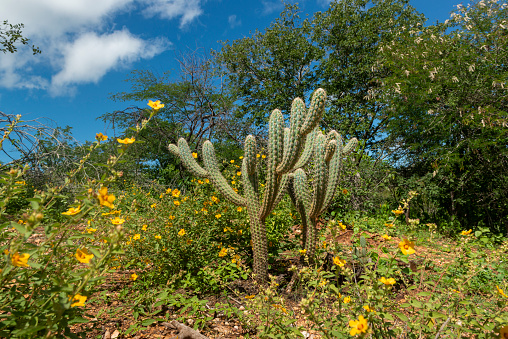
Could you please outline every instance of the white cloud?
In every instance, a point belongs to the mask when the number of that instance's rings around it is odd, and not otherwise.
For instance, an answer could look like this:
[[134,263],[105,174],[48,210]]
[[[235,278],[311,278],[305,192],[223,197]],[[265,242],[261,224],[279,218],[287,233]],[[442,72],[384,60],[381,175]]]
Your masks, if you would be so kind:
[[241,20],[237,20],[237,16],[235,15],[230,15],[228,18],[228,22],[231,28],[234,28],[241,25],[242,24]]
[[284,8],[284,4],[279,1],[270,1],[262,0],[263,9],[262,13],[265,15],[268,15],[273,13],[274,12],[281,12]]
[[31,50],[22,45],[14,55],[2,55],[0,59],[0,87],[11,88],[28,88],[49,89],[54,96],[66,92],[66,86],[74,86],[85,83],[98,82],[108,72],[128,65],[141,59],[149,59],[169,48],[170,44],[165,38],[145,39],[132,35],[126,27],[121,30],[113,30],[116,18],[118,14],[140,11],[146,16],[152,17],[157,15],[168,20],[178,19],[181,29],[202,14],[201,3],[206,0],[0,0],[0,11],[3,19],[8,19],[11,24],[24,23],[23,36],[30,38],[30,43],[40,47],[43,53],[33,57]]
[[38,37],[55,37],[65,34],[79,32],[84,30],[97,29],[103,25],[108,17],[122,10],[127,10],[131,4],[133,0],[2,0],[0,3],[0,13],[12,23],[23,23],[25,26],[24,33],[34,39]]
[[172,19],[176,17],[181,17],[180,24],[180,28],[182,28],[189,23],[202,14],[204,12],[201,8],[201,0],[145,0],[149,5],[143,12],[144,15],[148,17],[153,17],[157,15],[164,19]]
[[110,70],[128,66],[131,63],[143,58],[151,58],[165,50],[168,44],[163,40],[154,41],[151,43],[133,36],[125,29],[121,31],[116,31],[110,34],[99,35],[92,32],[83,34],[79,38],[63,47],[63,67],[57,74],[52,77],[51,86],[51,90],[52,94],[60,94],[69,85],[92,82],[96,83]]

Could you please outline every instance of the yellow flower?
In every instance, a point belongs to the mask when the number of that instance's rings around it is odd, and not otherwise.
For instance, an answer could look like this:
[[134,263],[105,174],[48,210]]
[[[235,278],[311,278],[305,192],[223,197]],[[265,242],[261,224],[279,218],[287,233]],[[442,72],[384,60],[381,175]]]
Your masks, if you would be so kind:
[[204,182],[208,184],[209,183],[210,183],[209,179],[207,177]]
[[236,181],[231,181],[231,184],[234,185],[236,184]]
[[497,291],[498,289],[499,295],[500,293],[503,297],[508,298],[508,294],[507,296],[502,289],[500,289],[496,284]]
[[221,214],[217,214],[214,216],[218,219],[221,218]]
[[188,246],[189,245],[192,243],[192,239],[188,239],[186,242]]
[[75,208],[72,207],[68,209],[68,211],[61,213],[64,215],[68,215],[70,216],[75,215],[81,212],[80,206],[79,206]]
[[112,204],[115,199],[116,199],[114,195],[110,194],[108,194],[108,188],[104,187],[100,187],[102,188],[99,191],[98,197],[100,204],[100,205],[109,207],[110,208],[114,208],[113,204]]
[[326,241],[323,241],[322,246],[324,248],[328,247],[327,246],[327,245]]
[[381,279],[379,279],[380,282],[387,286],[395,285],[396,281],[394,278],[390,278],[386,279],[385,277],[381,277]]
[[300,255],[305,255],[306,253],[306,249],[302,249],[304,250],[299,250]]
[[133,236],[133,240],[139,240],[140,238],[140,234],[136,234]]
[[90,261],[94,256],[91,252],[90,254],[89,251],[85,248],[81,249],[77,249],[75,256],[76,258],[79,262],[88,264]]
[[226,248],[222,248],[220,252],[219,253],[219,257],[223,257],[227,255],[227,250]]
[[240,207],[237,207],[237,211],[240,212],[242,212],[242,207],[238,206]]
[[157,204],[155,202],[154,204],[150,205],[151,208],[155,208]]
[[237,176],[241,176],[241,172],[239,171],[235,174],[237,174]]
[[392,237],[385,234],[385,235],[382,236],[382,238],[384,238],[386,240],[391,240],[392,238]]
[[347,189],[343,189],[342,192],[344,194],[348,194],[348,190]]
[[385,223],[385,226],[388,227],[394,227],[394,224],[392,223]]
[[346,304],[350,302],[351,301],[351,297],[344,297],[343,302],[344,303]]
[[132,274],[131,274],[130,278],[133,282],[134,281],[137,279],[138,275],[134,273]]
[[192,155],[193,158],[197,159],[198,155],[196,152],[193,152]]
[[263,155],[261,156],[263,160],[264,159],[266,158],[266,155]]
[[243,158],[243,156],[240,156],[239,159],[242,160]]
[[346,260],[342,260],[338,257],[334,257],[333,259],[333,263],[338,266],[341,267],[345,266]]
[[29,264],[28,266],[27,262],[30,256],[28,253],[19,254],[21,253],[17,252],[11,256],[11,261],[12,265],[19,267],[29,267]]
[[233,164],[234,162],[234,160],[230,160],[230,163]]
[[392,210],[392,214],[393,213],[397,216],[398,216],[404,213],[404,212],[403,210],[399,208],[400,209],[394,210]]
[[407,239],[403,239],[403,241],[399,243],[399,247],[403,254],[406,255],[410,255],[415,253],[416,252],[414,248],[414,242],[410,241]]
[[96,135],[96,139],[99,141],[105,141],[109,138],[107,136],[102,134],[103,133],[97,133]]
[[180,201],[176,200],[175,199],[174,204],[175,206],[179,206],[181,204]]
[[22,185],[26,185],[26,183],[23,179],[23,181],[16,181],[15,184]]
[[161,236],[159,235],[155,235],[155,239],[161,239]]
[[179,236],[184,236],[186,233],[184,229],[182,228],[178,233]]
[[358,319],[359,320],[350,320],[348,325],[352,328],[350,332],[350,335],[354,336],[362,333],[366,333],[368,329],[368,323],[366,319],[361,315],[360,315]]
[[259,157],[262,155],[258,154],[256,156],[257,158],[261,158]]
[[88,234],[91,234],[97,231],[96,229],[92,228],[87,228],[86,230]]
[[367,305],[364,305],[363,308],[368,312],[375,312],[375,310],[374,310]]
[[164,107],[164,104],[161,104],[160,100],[158,100],[154,102],[151,100],[150,99],[147,105],[151,107],[155,110],[158,110]]
[[254,295],[249,295],[244,297],[247,299],[252,299],[256,296]]
[[115,225],[120,225],[124,223],[125,221],[126,220],[118,217],[113,218],[115,219],[111,219],[111,222]]
[[342,230],[346,230],[346,225],[345,225],[341,222],[339,222],[338,226],[339,224],[339,226]]
[[213,202],[217,203],[219,200],[217,197],[213,196],[211,198],[212,202]]
[[133,138],[118,139],[117,137],[117,141],[122,144],[129,145],[127,144],[131,144],[135,142],[135,137],[131,137]]
[[472,231],[472,229],[467,230],[469,231],[463,231],[462,230],[461,235],[466,236],[464,235],[469,235]]
[[[77,294],[73,297],[72,298],[72,302],[71,307],[81,306],[85,306],[85,302],[87,299],[87,297],[85,296],[79,295],[81,294]],[[69,299],[71,299],[70,297]]]
[[142,230],[145,231],[147,230],[147,224],[143,224],[145,225],[142,225]]

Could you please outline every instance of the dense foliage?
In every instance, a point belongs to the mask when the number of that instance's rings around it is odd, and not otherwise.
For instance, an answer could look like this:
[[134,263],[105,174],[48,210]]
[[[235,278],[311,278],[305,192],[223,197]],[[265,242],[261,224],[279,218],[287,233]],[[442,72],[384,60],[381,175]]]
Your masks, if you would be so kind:
[[[180,58],[182,68],[179,80],[145,71],[133,71],[131,92],[112,95],[118,101],[161,99],[148,104],[152,109],[134,107],[101,117],[122,130],[120,139],[97,134],[94,141],[81,146],[72,140],[69,128],[55,130],[55,134],[37,134],[36,142],[25,145],[27,126],[20,116],[5,116],[0,151],[9,142],[19,150],[32,149],[21,159],[0,166],[0,337],[37,338],[103,336],[97,329],[112,323],[123,323],[122,336],[174,319],[215,336],[217,318],[236,322],[246,336],[265,338],[296,338],[312,335],[328,338],[372,337],[381,338],[461,337],[496,338],[508,337],[508,244],[504,233],[508,231],[508,83],[508,5],[497,0],[477,1],[466,7],[459,5],[446,22],[424,26],[424,18],[403,0],[333,1],[327,11],[300,21],[298,5],[289,5],[268,29],[232,42],[224,42],[221,50],[204,59],[196,54]],[[314,194],[312,204],[300,190],[297,197],[283,196],[259,217],[265,227],[268,282],[253,279],[253,219],[246,204],[235,206],[222,198],[225,186],[237,195],[254,186],[259,196],[284,180],[270,151],[284,156],[283,145],[289,145],[291,129],[283,134],[284,118],[279,110],[272,114],[279,131],[267,146],[264,125],[272,109],[279,108],[287,117],[293,97],[300,106],[320,84],[331,94],[322,125],[314,129],[322,155],[308,164],[317,173],[329,161],[336,161],[336,199],[328,202],[327,195]],[[213,158],[207,139],[213,140],[220,162],[204,167],[214,175],[186,175],[181,162],[168,151],[168,144],[183,136],[186,159],[197,164]],[[331,205],[313,214],[314,251],[302,247],[307,236],[301,211],[323,198]],[[361,142],[347,159],[332,158],[332,148],[342,148],[338,134],[321,135],[327,126],[334,127],[347,139],[356,135]],[[306,180],[298,167],[288,184],[319,188],[324,176]],[[249,142],[244,155],[241,147],[247,134],[255,134],[262,142]],[[240,179],[243,173],[260,175],[251,183]],[[12,27],[15,43],[19,27]]]

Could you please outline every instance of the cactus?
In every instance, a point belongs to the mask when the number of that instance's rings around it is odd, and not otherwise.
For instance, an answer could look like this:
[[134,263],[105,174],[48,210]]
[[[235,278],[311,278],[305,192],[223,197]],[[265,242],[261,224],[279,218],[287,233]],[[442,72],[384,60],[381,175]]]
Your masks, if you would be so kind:
[[[316,138],[325,146],[317,127],[323,113],[327,93],[322,89],[318,89],[313,94],[310,107],[306,109],[304,102],[297,97],[292,103],[289,129],[284,127],[284,118],[279,110],[274,110],[270,116],[269,127],[267,178],[262,199],[259,191],[258,180],[255,137],[251,135],[247,136],[244,145],[244,156],[242,164],[242,178],[244,186],[244,197],[234,191],[219,171],[212,142],[206,141],[203,145],[203,160],[205,168],[201,167],[193,157],[189,147],[184,138],[179,139],[178,146],[172,144],[168,146],[169,151],[179,157],[187,168],[195,175],[202,178],[208,178],[217,189],[229,200],[238,206],[246,206],[250,221],[254,258],[253,272],[259,281],[266,281],[268,277],[268,264],[267,241],[265,223],[266,218],[282,198],[294,172],[303,167],[310,161]],[[333,158],[333,150],[329,149],[328,153],[329,160]],[[329,195],[323,195],[322,201],[326,201]],[[315,209],[321,211],[321,205],[316,205]],[[320,190],[325,193],[324,189],[320,185]]]
[[288,185],[288,192],[294,205],[300,214],[303,228],[302,232],[303,236],[302,239],[303,247],[311,261],[315,254],[317,237],[316,226],[320,216],[325,209],[329,206],[338,187],[341,164],[344,157],[356,147],[357,142],[356,138],[351,139],[346,146],[343,146],[342,138],[336,131],[332,130],[326,136],[320,133],[312,137],[311,141],[312,145],[313,173],[313,192],[310,191],[307,184],[308,181],[306,171],[302,168],[297,168],[294,172],[290,174],[290,181]]

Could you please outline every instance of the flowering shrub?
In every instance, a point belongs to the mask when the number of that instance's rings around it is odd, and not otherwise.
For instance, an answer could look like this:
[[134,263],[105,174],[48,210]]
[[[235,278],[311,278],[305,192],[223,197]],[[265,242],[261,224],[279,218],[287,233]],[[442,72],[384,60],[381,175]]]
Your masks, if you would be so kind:
[[[122,224],[126,221],[118,216],[113,220],[108,217],[114,212],[115,195],[106,187],[122,175],[113,169],[131,143],[135,141],[135,137],[119,140],[118,156],[111,155],[106,167],[110,174],[101,180],[90,180],[84,185],[72,205],[62,215],[64,222],[52,222],[44,218],[57,199],[62,197],[61,193],[84,167],[85,162],[107,137],[99,133],[89,152],[80,162],[79,166],[66,175],[64,185],[57,187],[49,187],[44,191],[35,191],[31,198],[27,199],[29,206],[21,206],[11,214],[7,209],[10,200],[28,196],[24,178],[29,167],[19,168],[13,167],[6,172],[0,173],[0,295],[0,337],[13,338],[70,337],[75,336],[69,329],[73,323],[87,322],[84,311],[88,298],[102,281],[114,255],[121,253],[120,243],[123,237]],[[87,225],[82,220],[88,220]],[[156,112],[152,111],[151,118]]]

